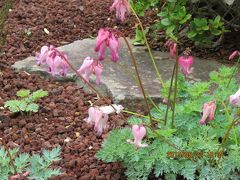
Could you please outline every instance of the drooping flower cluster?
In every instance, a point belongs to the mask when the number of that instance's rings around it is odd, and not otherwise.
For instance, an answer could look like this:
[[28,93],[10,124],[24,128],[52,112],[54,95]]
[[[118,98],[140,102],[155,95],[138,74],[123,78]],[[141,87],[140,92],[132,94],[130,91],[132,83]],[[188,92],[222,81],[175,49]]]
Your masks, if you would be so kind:
[[103,67],[101,63],[97,61],[93,61],[95,60],[89,57],[86,57],[83,62],[83,63],[79,69],[78,71],[87,82],[89,82],[90,77],[93,73],[94,74],[96,75],[96,84],[98,84],[98,86],[101,82],[101,77],[103,69]]
[[[108,129],[109,126],[107,122],[109,117],[109,114],[115,113],[115,111],[118,115],[123,109],[123,107],[124,106],[120,105],[113,104],[112,106],[108,106],[94,107],[90,107],[88,111],[88,113],[89,117],[85,119],[86,122],[90,124],[94,125],[94,129],[96,132],[98,137],[99,136],[103,133],[104,130]],[[115,109],[112,108],[114,107]],[[116,112],[115,110],[116,108]]]
[[111,7],[110,8],[111,11],[115,10],[116,11],[116,15],[117,19],[121,20],[121,22],[125,21],[126,17],[125,16],[130,13],[130,5],[128,0],[114,0],[114,1]]
[[134,141],[130,140],[127,140],[127,142],[128,142],[135,145],[137,148],[149,146],[145,143],[142,144],[142,139],[145,137],[146,133],[146,128],[142,125],[133,125],[132,128],[132,133],[134,137]]
[[45,64],[48,66],[47,71],[50,74],[54,77],[57,75],[66,76],[68,69],[69,66],[65,60],[67,60],[67,56],[62,52],[58,51],[54,46],[47,47],[49,46],[43,46],[41,49],[40,53],[36,53],[36,58],[38,66],[39,65]]
[[185,77],[193,72],[193,63],[194,61],[192,56],[184,55],[182,56],[180,56],[179,59],[179,63],[181,71],[184,75]]
[[208,102],[204,103],[203,108],[202,117],[200,121],[198,122],[202,125],[206,124],[208,121],[212,121],[214,118],[215,113],[216,109],[216,100],[215,100]]
[[175,58],[177,49],[176,50],[177,46],[177,44],[173,41],[170,40],[166,41],[166,42],[164,46],[168,48],[169,48],[170,54],[170,59],[174,59]]
[[107,48],[108,47],[109,47],[111,54],[111,58],[113,62],[117,62],[119,58],[118,52],[120,44],[119,40],[115,33],[112,32],[106,29],[100,29],[98,33],[98,35],[96,41],[95,51],[98,52],[98,60],[103,61],[105,56],[105,52]]
[[240,88],[236,93],[230,96],[229,100],[231,105],[235,106],[236,107],[240,107]]

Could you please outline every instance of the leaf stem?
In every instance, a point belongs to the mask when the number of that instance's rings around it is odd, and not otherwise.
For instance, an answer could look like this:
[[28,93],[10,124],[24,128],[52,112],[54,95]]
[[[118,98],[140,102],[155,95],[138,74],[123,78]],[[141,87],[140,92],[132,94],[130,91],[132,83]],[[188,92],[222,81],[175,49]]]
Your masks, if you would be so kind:
[[144,31],[143,25],[137,14],[131,5],[130,6],[130,7],[139,24],[144,38],[145,43],[149,52],[150,57],[152,61],[154,68],[157,74],[159,80],[162,85],[162,87],[164,87],[164,83],[162,79],[161,75],[158,68],[156,64],[156,62],[153,55],[147,39]]
[[165,123],[164,123],[166,126],[167,122],[169,108],[171,105],[171,98],[170,100],[171,96],[172,89],[174,77],[176,66],[176,64],[174,64],[174,66],[171,79],[169,90],[168,97],[167,107],[165,115]]
[[[148,116],[143,115],[138,113],[127,110],[123,110],[123,112],[129,114],[144,118],[150,119],[150,117]],[[164,120],[155,119],[157,118],[153,118],[151,119],[157,122],[161,122]]]
[[119,34],[119,36],[123,37],[124,40],[129,50],[130,55],[132,60],[132,62],[135,68],[135,70],[137,77],[140,88],[144,97],[144,98],[146,105],[147,109],[149,113],[150,120],[152,121],[152,118],[150,110],[150,106],[149,106],[146,94],[141,80],[138,69],[135,57],[133,53],[130,45],[127,39],[123,33],[118,30],[114,29],[112,30],[116,31],[117,34]]
[[240,57],[239,57],[234,69],[234,70],[232,74],[230,79],[229,80],[228,85],[227,83],[227,88],[228,88],[233,78],[233,77],[235,74],[238,68],[239,63],[240,61]]
[[176,46],[176,67],[175,71],[176,71],[175,75],[175,79],[174,94],[174,99],[173,103],[172,118],[171,127],[174,128],[174,121],[175,111],[176,101],[177,95],[178,77],[178,71],[179,67],[178,69],[179,63],[178,49]]

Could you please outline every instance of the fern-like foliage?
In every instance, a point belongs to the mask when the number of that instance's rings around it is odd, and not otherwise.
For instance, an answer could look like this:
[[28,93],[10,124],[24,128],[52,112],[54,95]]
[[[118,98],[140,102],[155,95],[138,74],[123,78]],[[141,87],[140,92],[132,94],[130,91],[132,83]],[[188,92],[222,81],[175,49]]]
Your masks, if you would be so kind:
[[[153,174],[157,177],[164,175],[166,179],[176,179],[177,175],[181,175],[188,180],[211,180],[240,179],[236,171],[240,171],[240,146],[238,143],[240,140],[240,126],[235,126],[230,132],[226,141],[221,145],[221,139],[223,139],[236,113],[236,109],[228,105],[228,97],[237,91],[238,87],[234,78],[229,82],[234,68],[223,67],[219,69],[221,70],[210,73],[210,81],[191,84],[185,81],[181,75],[179,78],[178,94],[174,122],[174,128],[170,128],[172,112],[169,110],[167,126],[164,126],[161,120],[165,118],[166,109],[165,105],[160,104],[158,109],[152,109],[151,113],[154,118],[160,120],[157,129],[153,130],[147,127],[148,138],[146,143],[150,146],[138,149],[126,141],[133,138],[130,128],[121,129],[112,131],[102,145],[102,149],[97,154],[98,158],[107,162],[122,162],[127,169],[126,174],[129,180],[144,179],[148,179],[149,175]],[[203,104],[216,99],[217,107],[214,120],[204,125],[199,125]],[[143,124],[151,125],[149,119],[130,117],[129,124]],[[165,98],[168,98],[169,82],[167,86],[163,88],[162,93]],[[223,103],[227,106],[227,111],[223,104]]]
[[14,113],[19,112],[23,113],[23,112],[27,113],[34,112],[38,112],[39,106],[39,105],[35,103],[35,102],[44,97],[48,95],[48,92],[43,90],[38,90],[30,94],[30,90],[22,89],[23,90],[19,90],[16,94],[20,99],[21,100],[10,100],[5,102],[4,105],[5,108],[9,108],[10,111]]
[[55,148],[50,151],[46,150],[43,151],[43,155],[41,156],[38,154],[34,154],[34,155],[30,157],[30,155],[26,153],[18,153],[18,149],[9,150],[12,158],[14,167],[13,167],[11,161],[10,163],[10,158],[7,152],[4,148],[0,147],[0,179],[3,180],[8,180],[9,177],[15,175],[14,172],[14,168],[18,172],[16,173],[21,174],[25,172],[29,172],[30,173],[28,177],[29,179],[40,180],[46,180],[51,177],[61,174],[60,169],[51,169],[50,167],[54,161],[56,161],[60,160],[59,155],[60,157],[60,147]]

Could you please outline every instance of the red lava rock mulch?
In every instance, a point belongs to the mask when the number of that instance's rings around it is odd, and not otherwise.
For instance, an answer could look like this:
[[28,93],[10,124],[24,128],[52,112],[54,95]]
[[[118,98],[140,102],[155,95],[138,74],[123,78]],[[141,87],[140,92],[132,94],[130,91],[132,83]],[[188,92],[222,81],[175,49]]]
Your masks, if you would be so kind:
[[[35,55],[35,52],[39,50],[41,46],[48,44],[59,46],[81,39],[88,38],[96,36],[99,29],[105,27],[113,27],[117,26],[126,36],[133,36],[135,31],[135,17],[131,16],[125,24],[117,24],[114,12],[111,13],[109,9],[113,0],[64,0],[50,1],[44,0],[40,1],[36,0],[24,0],[18,2],[13,6],[12,10],[8,15],[8,17],[5,23],[4,31],[7,31],[6,43],[3,49],[5,53],[2,58],[4,62],[11,63],[24,58],[30,55]],[[144,18],[145,25],[151,23],[152,16],[148,16]],[[44,33],[44,28],[48,29],[49,34]],[[151,12],[153,16],[157,12]],[[28,36],[26,32],[32,33]]]
[[[40,89],[46,90],[49,92],[49,96],[42,99],[38,103],[41,107],[38,113],[35,113],[30,116],[15,115],[14,117],[8,110],[0,110],[0,137],[6,140],[10,148],[19,147],[22,152],[39,153],[45,148],[50,149],[57,146],[61,146],[62,154],[61,153],[62,159],[54,165],[60,167],[65,174],[64,174],[54,179],[81,179],[85,180],[90,179],[124,179],[124,170],[122,166],[116,163],[108,164],[101,162],[95,158],[95,154],[100,148],[103,138],[95,135],[93,128],[82,120],[87,117],[87,111],[89,107],[89,101],[96,102],[96,105],[101,105],[105,104],[101,100],[98,102],[94,94],[85,94],[82,89],[71,82],[62,83],[51,80],[41,78],[37,75],[29,75],[24,72],[18,73],[14,73],[10,70],[5,69],[1,72],[0,79],[0,108],[6,100],[16,99],[16,92],[23,88],[29,89],[33,91]],[[122,126],[126,123],[125,122],[120,115],[111,115],[109,120],[110,124],[110,129]],[[70,142],[64,142],[65,138],[70,138]],[[106,131],[103,136],[103,137],[107,136]]]

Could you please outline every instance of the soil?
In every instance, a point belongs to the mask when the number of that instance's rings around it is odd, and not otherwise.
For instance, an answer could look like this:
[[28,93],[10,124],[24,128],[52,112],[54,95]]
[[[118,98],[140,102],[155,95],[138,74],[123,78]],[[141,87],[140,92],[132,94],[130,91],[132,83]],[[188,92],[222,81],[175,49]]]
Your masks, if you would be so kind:
[[[104,105],[103,100],[98,100],[94,94],[85,94],[81,88],[77,86],[72,82],[60,82],[50,79],[45,79],[35,74],[30,75],[25,72],[15,73],[8,69],[1,71],[0,82],[0,107],[2,107],[4,102],[11,99],[16,99],[16,92],[21,89],[29,89],[33,91],[40,89],[47,90],[50,94],[37,103],[41,106],[38,113],[35,113],[29,116],[25,115],[16,115],[12,114],[6,109],[1,109],[0,122],[0,137],[5,140],[10,148],[18,147],[22,152],[39,153],[45,148],[50,149],[57,146],[61,146],[62,155],[62,159],[54,165],[60,167],[64,174],[54,179],[124,179],[124,169],[121,165],[116,163],[108,164],[102,162],[96,159],[95,154],[100,149],[103,138],[107,136],[108,132],[103,133],[102,137],[97,137],[93,130],[93,127],[87,124],[84,120],[87,116],[87,111],[89,107],[89,100],[97,105]],[[110,129],[119,127],[125,125],[126,119],[119,115],[111,115],[109,120],[110,124]],[[70,138],[69,142],[65,141]]]

